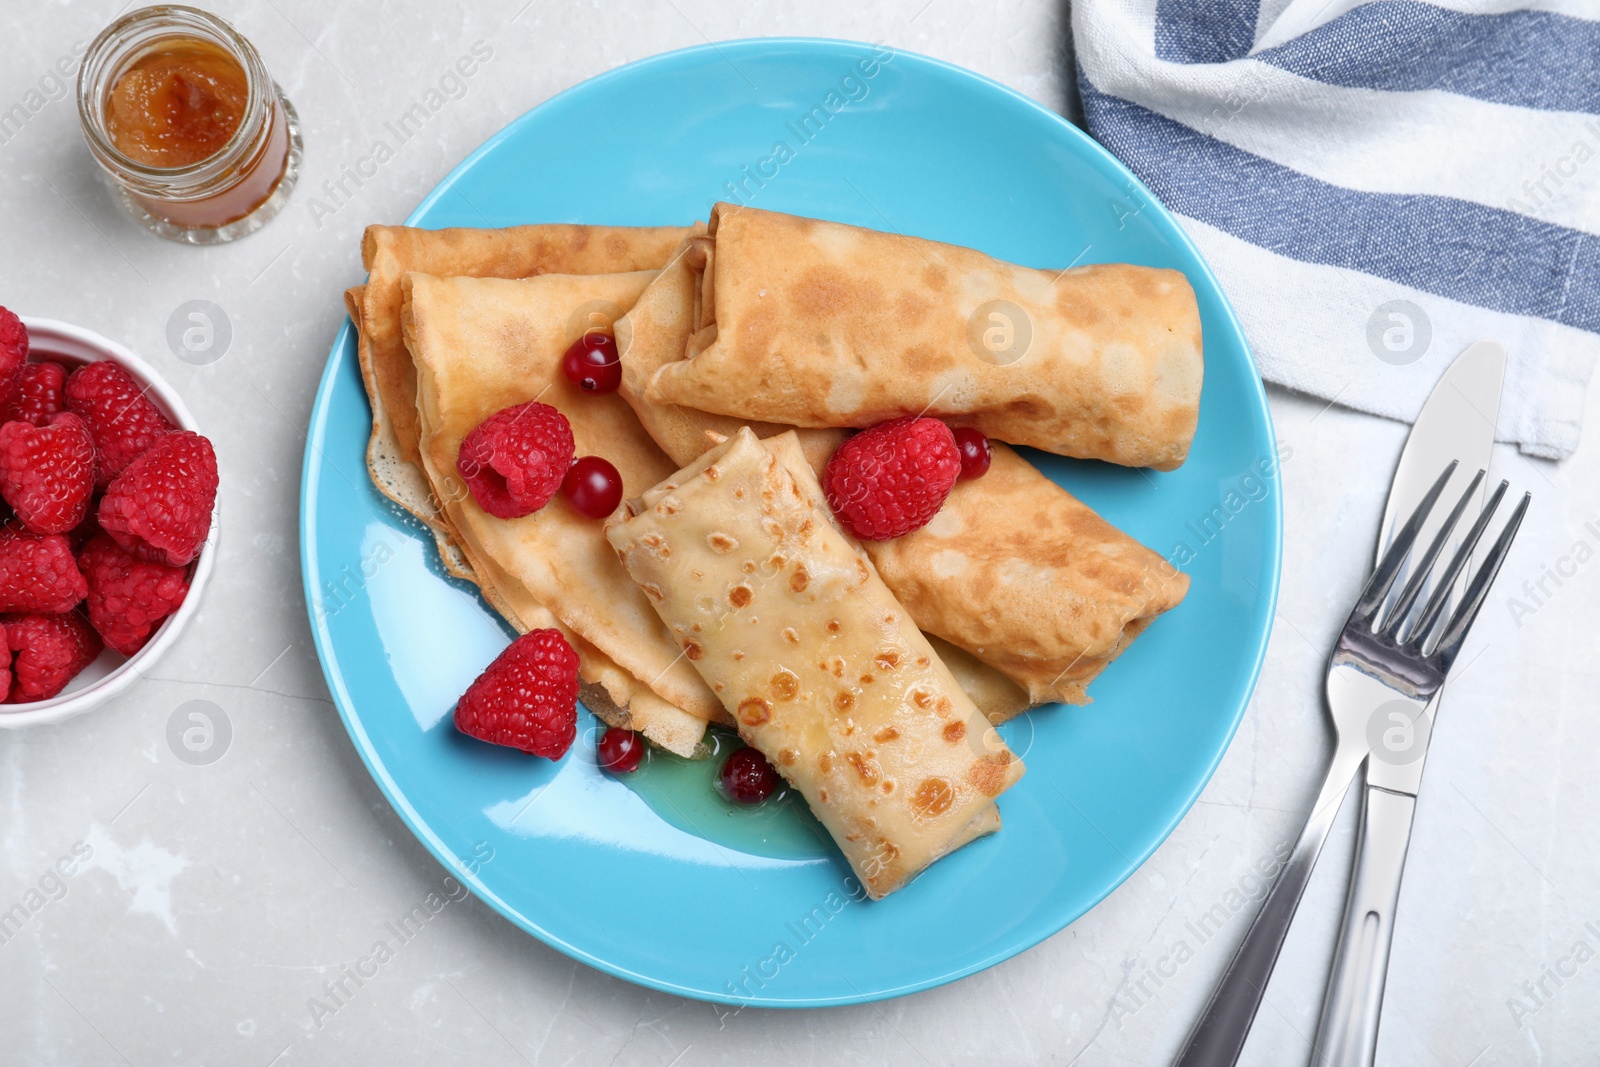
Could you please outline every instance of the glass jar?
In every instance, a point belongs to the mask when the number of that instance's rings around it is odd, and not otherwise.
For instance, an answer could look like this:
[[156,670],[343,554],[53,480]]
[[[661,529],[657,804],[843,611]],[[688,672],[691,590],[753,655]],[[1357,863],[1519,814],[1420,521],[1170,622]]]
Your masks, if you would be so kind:
[[[300,171],[302,144],[297,115],[287,98],[272,80],[257,50],[220,17],[186,6],[164,5],[134,11],[112,23],[90,44],[78,76],[78,107],[86,142],[122,203],[146,228],[163,237],[190,244],[219,244],[253,233],[277,214],[287,201]],[[114,93],[123,77],[146,63],[189,53],[206,55],[242,70],[244,92],[236,129],[215,152],[183,165],[160,166],[138,160],[121,148],[111,115]],[[165,121],[164,115],[150,114],[150,123]]]

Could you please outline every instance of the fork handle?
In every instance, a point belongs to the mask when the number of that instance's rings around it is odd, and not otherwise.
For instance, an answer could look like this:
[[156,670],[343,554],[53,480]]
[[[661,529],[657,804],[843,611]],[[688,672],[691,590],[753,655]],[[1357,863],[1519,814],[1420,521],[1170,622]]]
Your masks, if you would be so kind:
[[1366,789],[1353,875],[1313,1053],[1313,1067],[1369,1067],[1373,1065],[1397,905],[1416,802],[1415,796],[1368,785]]
[[1360,756],[1341,749],[1334,757],[1317,800],[1286,863],[1178,1058],[1173,1067],[1230,1067],[1235,1064],[1244,1045],[1280,951],[1318,857],[1354,775]]

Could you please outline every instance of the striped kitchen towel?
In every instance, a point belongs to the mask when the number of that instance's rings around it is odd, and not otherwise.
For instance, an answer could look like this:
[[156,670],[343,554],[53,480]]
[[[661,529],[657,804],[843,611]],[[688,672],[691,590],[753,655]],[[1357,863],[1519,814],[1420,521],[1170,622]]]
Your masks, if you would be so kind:
[[1073,0],[1073,28],[1085,125],[1178,216],[1220,279],[1242,321],[1264,379],[1360,410],[1410,421],[1449,361],[1474,340],[1497,339],[1511,353],[1498,436],[1532,455],[1564,459],[1578,446],[1585,388],[1600,352],[1600,25],[1600,0],[1369,0]]

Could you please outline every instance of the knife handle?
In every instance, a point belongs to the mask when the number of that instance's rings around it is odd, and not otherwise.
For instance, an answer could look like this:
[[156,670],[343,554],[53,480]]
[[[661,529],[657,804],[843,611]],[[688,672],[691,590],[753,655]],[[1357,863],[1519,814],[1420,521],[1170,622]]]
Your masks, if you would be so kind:
[[1374,1059],[1396,910],[1417,798],[1371,785],[1364,790],[1364,801],[1351,884],[1312,1056],[1312,1067],[1370,1067]]

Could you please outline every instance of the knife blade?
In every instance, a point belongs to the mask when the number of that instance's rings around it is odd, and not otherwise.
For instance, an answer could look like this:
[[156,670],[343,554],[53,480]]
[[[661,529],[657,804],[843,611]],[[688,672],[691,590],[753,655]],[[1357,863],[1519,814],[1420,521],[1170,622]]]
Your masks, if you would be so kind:
[[[1490,467],[1507,357],[1504,347],[1492,341],[1480,341],[1466,348],[1445,371],[1418,415],[1401,455],[1386,504],[1377,551],[1380,558],[1397,528],[1413,510],[1450,460],[1459,464],[1441,499],[1446,506],[1436,507],[1415,543],[1420,546],[1431,544],[1455,500],[1477,472]],[[1431,730],[1443,692],[1411,729],[1429,731],[1406,749],[1416,754],[1404,763],[1369,759],[1366,766],[1366,784],[1415,795],[1420,785]],[[1489,484],[1486,477],[1468,511],[1447,542],[1442,559],[1453,556],[1483,501]],[[1475,568],[1467,566],[1458,579],[1451,603],[1457,602]],[[1404,583],[1405,575],[1395,583],[1395,597]],[[1418,602],[1425,602],[1432,590],[1425,588]]]
[[[1487,470],[1492,452],[1506,362],[1506,350],[1497,342],[1481,341],[1466,348],[1443,373],[1415,421],[1397,465],[1384,513],[1374,562],[1382,557],[1399,523],[1413,511],[1435,479],[1452,458],[1459,461],[1457,494],[1479,468]],[[1449,508],[1440,508],[1431,527],[1425,527],[1417,543],[1427,545]],[[1479,488],[1477,503],[1481,506],[1485,488]],[[1449,486],[1442,499],[1453,500]]]

